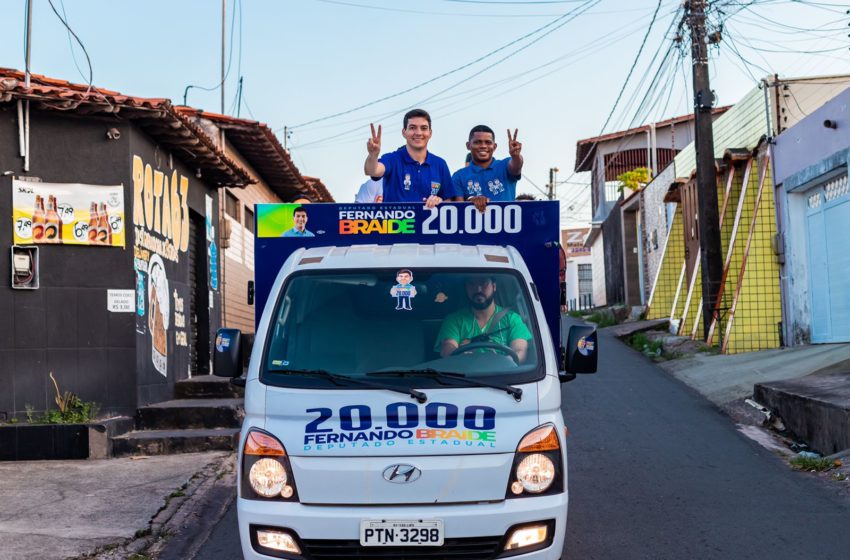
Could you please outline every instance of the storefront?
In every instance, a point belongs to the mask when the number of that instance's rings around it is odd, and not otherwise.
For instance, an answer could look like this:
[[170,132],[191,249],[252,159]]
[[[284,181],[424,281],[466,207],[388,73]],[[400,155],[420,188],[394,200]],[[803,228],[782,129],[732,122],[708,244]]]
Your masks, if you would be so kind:
[[36,76],[28,89],[20,72],[0,69],[0,215],[8,217],[0,231],[0,249],[10,255],[0,259],[0,344],[0,382],[10,390],[0,392],[0,421],[54,408],[55,387],[49,376],[52,372],[61,391],[71,391],[83,400],[98,403],[102,413],[131,414],[138,406],[171,398],[174,381],[209,371],[211,335],[221,323],[221,305],[218,189],[225,186],[242,187],[250,181],[245,170],[224,155],[201,129],[176,112],[167,100],[136,98]]

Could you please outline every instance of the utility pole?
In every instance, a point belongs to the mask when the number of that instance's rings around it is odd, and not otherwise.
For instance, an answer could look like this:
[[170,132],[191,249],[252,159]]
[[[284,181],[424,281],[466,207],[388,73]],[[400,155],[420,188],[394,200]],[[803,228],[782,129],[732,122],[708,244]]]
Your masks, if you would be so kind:
[[698,220],[700,243],[700,255],[704,333],[708,332],[713,318],[717,295],[720,288],[723,265],[720,234],[717,189],[712,122],[712,109],[714,101],[714,95],[710,87],[706,38],[705,15],[706,0],[688,0],[685,5],[686,9],[686,21],[690,29],[691,35],[695,124],[695,136],[697,179]]
[[220,113],[224,116],[225,108],[225,53],[226,31],[226,0],[222,0],[222,13],[221,36],[221,81],[220,85],[221,103],[221,108]]
[[547,200],[556,200],[556,175],[559,169],[554,167],[549,169],[549,183],[547,186]]

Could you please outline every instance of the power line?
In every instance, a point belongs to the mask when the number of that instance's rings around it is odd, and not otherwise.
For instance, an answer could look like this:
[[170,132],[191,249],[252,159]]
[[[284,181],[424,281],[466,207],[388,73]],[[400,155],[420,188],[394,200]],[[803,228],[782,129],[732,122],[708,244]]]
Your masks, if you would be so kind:
[[524,0],[520,1],[516,0],[511,1],[509,0],[498,1],[494,0],[443,0],[447,2],[471,4],[504,5],[525,5],[558,4],[580,3],[583,0]]
[[[62,107],[58,105],[51,105],[54,109],[63,110],[69,110],[77,108],[88,96],[93,88],[93,69],[89,55],[84,45],[79,37],[71,28],[65,19],[59,13],[53,3],[53,0],[47,0],[53,12],[62,23],[66,29],[74,38],[80,46],[85,56],[89,71],[87,90],[76,103],[68,107]],[[73,55],[73,48],[72,50],[72,57]]]
[[[570,13],[574,14],[572,18],[562,22],[556,27],[535,38],[535,39],[513,51],[495,62],[451,85],[415,103],[415,105],[420,105],[438,96],[451,90],[503,62],[509,58],[528,48],[548,35],[573,20],[581,14],[579,10],[588,8],[599,3],[602,0],[590,0],[577,9]],[[346,131],[324,138],[302,144],[301,147],[312,145],[335,139],[353,132],[361,130],[364,125],[360,125]],[[403,113],[407,108],[385,115],[385,118]]]
[[[82,69],[81,69],[76,56],[71,34],[69,30],[66,29],[68,39],[69,49],[71,53],[74,64],[81,78],[84,80],[86,79]],[[66,22],[68,21],[66,10],[64,4],[64,0],[60,0],[60,6],[62,10],[63,17]]]
[[[583,5],[564,14],[552,21],[477,58],[467,63],[410,87],[400,91],[363,104],[349,109],[328,115],[289,127],[291,129],[295,129],[320,122],[355,112],[367,107],[395,98],[430,84],[443,78],[461,71],[482,61],[509,47],[522,41],[554,25],[595,1],[597,4],[599,0],[586,0]],[[280,130],[283,126],[275,130]]]
[[358,8],[390,12],[437,16],[462,17],[469,17],[480,18],[484,17],[495,18],[527,18],[554,17],[561,14],[544,13],[534,14],[490,14],[474,13],[444,12],[417,10],[393,7],[371,5],[342,0],[315,0],[318,2],[329,4]]
[[[638,62],[642,53],[657,15],[658,7],[660,7],[660,1],[657,7],[650,25],[642,41],[634,60],[616,100],[605,122],[601,128],[600,133],[596,136],[601,136],[604,132],[613,115],[625,89]],[[598,142],[594,142],[582,161],[574,166],[574,169],[567,179],[568,180],[572,179],[578,171],[587,161]],[[673,23],[678,18],[674,15]],[[678,8],[674,14],[678,15]],[[672,29],[672,22],[670,27]]]
[[[644,28],[645,23],[640,19],[635,21],[632,27],[624,27],[619,34],[612,35],[604,42],[595,41],[577,49],[573,49],[566,53],[539,65],[510,76],[486,83],[478,84],[472,88],[441,97],[431,101],[441,102],[460,97],[474,98],[476,105],[509,94],[514,93],[521,88],[547,77],[548,77],[582,59],[577,55],[595,53],[610,47],[626,38],[630,37],[636,29]],[[552,69],[547,73],[533,78],[509,89],[493,87],[506,84],[565,60],[566,58],[567,62]],[[310,131],[326,128],[332,128],[355,123],[363,123],[365,118],[357,118],[337,123],[321,125],[316,127],[310,127]],[[368,122],[377,122],[382,119],[397,114],[396,110],[368,116]],[[498,93],[482,99],[480,91],[498,88]],[[461,99],[439,107],[445,108],[465,101],[468,99]],[[442,114],[443,117],[456,113],[458,110]],[[464,106],[461,110],[469,106]]]
[[236,13],[237,8],[235,3],[232,8],[230,38],[230,44],[227,67],[223,78],[215,87],[205,87],[197,85],[187,85],[184,90],[183,101],[183,105],[187,105],[187,97],[190,89],[198,89],[209,92],[215,91],[223,86],[228,76],[231,69],[232,58],[234,41],[233,41],[235,25]]

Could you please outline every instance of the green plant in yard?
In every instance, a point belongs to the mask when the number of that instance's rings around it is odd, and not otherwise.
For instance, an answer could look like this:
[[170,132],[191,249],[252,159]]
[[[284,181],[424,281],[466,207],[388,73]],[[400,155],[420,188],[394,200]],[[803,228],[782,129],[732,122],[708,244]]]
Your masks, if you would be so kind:
[[587,321],[596,324],[598,328],[603,328],[611,326],[618,324],[617,323],[613,316],[609,314],[599,312],[595,312],[587,317]]
[[575,318],[582,318],[583,316],[582,312],[577,310],[573,310],[568,312],[568,315]]
[[815,471],[820,472],[829,470],[836,467],[836,462],[827,458],[820,457],[796,456],[790,459],[790,464],[795,470],[806,471]]
[[652,340],[644,333],[640,332],[631,336],[628,341],[628,344],[635,349],[643,353],[653,357],[660,357],[663,352],[663,344],[661,340]]
[[61,424],[87,423],[95,418],[99,411],[99,405],[93,402],[83,401],[75,394],[70,391],[61,391],[55,378],[50,371],[49,376],[53,384],[55,392],[54,400],[58,408],[47,410],[40,418],[35,418],[32,405],[26,405],[26,415],[28,423]]

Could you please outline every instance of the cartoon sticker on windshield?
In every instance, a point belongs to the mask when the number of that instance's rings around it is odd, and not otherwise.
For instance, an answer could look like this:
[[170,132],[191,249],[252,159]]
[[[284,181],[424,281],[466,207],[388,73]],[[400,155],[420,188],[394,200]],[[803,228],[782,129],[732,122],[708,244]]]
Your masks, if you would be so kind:
[[416,287],[412,285],[413,275],[409,269],[402,269],[397,272],[396,279],[398,283],[390,289],[390,296],[396,298],[397,304],[395,310],[412,310],[411,299],[416,296]]

